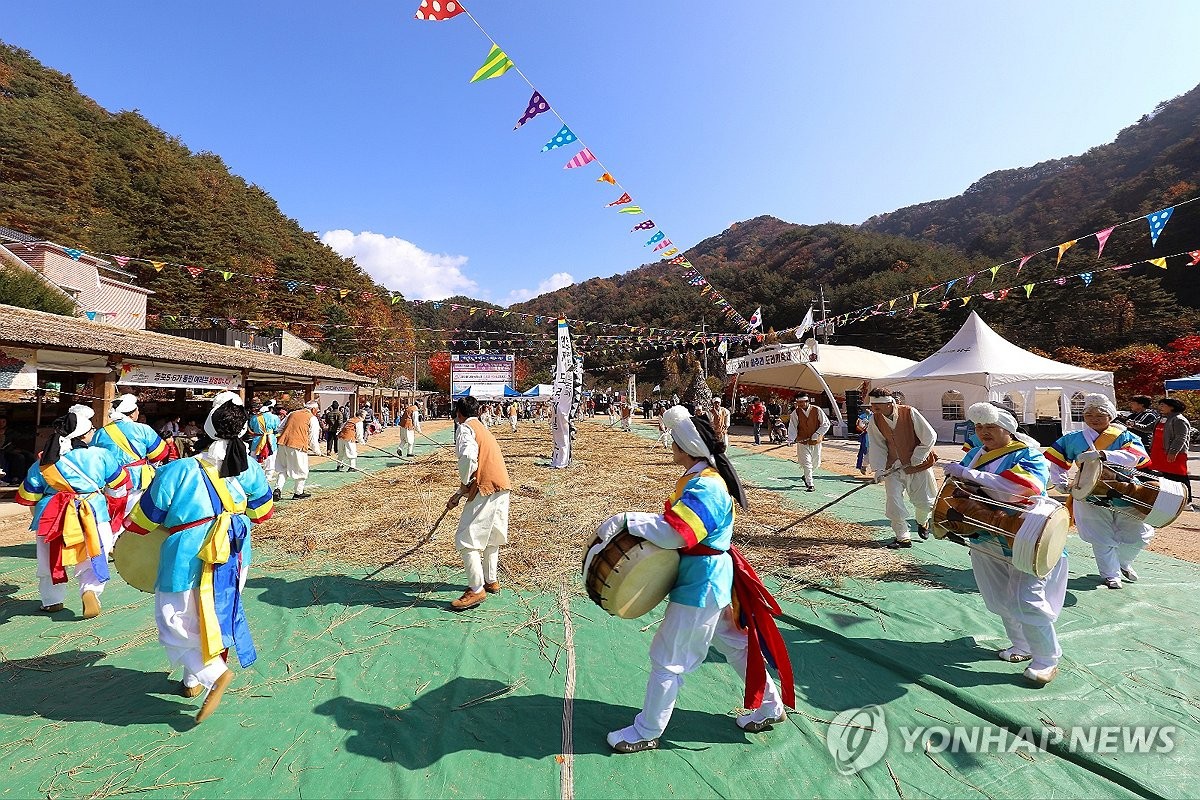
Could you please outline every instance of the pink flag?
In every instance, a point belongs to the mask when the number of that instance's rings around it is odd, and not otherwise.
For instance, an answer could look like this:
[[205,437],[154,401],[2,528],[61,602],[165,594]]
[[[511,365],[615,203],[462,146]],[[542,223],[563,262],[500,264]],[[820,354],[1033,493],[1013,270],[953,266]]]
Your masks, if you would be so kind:
[[1098,251],[1097,258],[1099,259],[1102,253],[1104,247],[1109,237],[1114,230],[1116,226],[1097,232],[1095,235],[1098,241]]
[[605,208],[610,207],[627,204],[632,202],[630,195],[628,193],[624,193],[622,196],[615,201],[606,205]]
[[1187,264],[1190,266],[1195,266],[1200,265],[1200,250],[1195,250],[1188,253],[1192,260]]
[[185,267],[187,272],[191,275],[191,277],[195,278],[203,272],[203,268],[192,266]]
[[671,245],[671,240],[668,239],[661,242],[654,247],[653,250],[656,251],[663,249]]
[[568,162],[564,165],[564,169],[571,169],[583,166],[596,160],[589,148],[584,148]]
[[1022,257],[1019,263],[1016,273],[1018,276],[1021,270],[1025,265],[1033,256],[1031,255],[1027,255]]
[[117,262],[120,267],[125,268],[130,261],[130,257],[126,256],[114,256],[114,260]]

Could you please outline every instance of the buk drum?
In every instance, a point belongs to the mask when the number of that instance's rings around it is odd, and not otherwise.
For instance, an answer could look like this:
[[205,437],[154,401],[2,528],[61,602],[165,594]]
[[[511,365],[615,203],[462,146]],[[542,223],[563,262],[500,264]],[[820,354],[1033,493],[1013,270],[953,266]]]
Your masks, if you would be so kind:
[[1070,524],[1068,509],[1048,497],[1036,497],[1028,506],[1017,506],[997,501],[987,496],[977,484],[948,477],[940,490],[933,509],[931,528],[935,537],[941,539],[953,534],[954,539],[964,543],[985,533],[1002,537],[1012,552],[1011,564],[1020,571],[1041,578],[1046,577],[1058,562],[1065,546]]
[[156,584],[162,546],[168,535],[167,529],[159,527],[145,535],[140,535],[131,531],[127,531],[119,537],[114,547],[113,559],[116,570],[127,583],[134,588],[147,593],[154,593]]
[[679,551],[661,548],[646,540],[629,533],[627,529],[622,529],[605,542],[598,535],[587,548],[582,567],[582,574],[587,593],[590,599],[611,615],[625,619],[637,618],[654,608],[666,597],[678,577]]
[[[1132,470],[1116,470],[1098,459],[1082,462],[1069,491],[1076,502],[1087,501],[1133,517],[1153,528],[1167,527],[1178,518],[1186,506],[1186,490],[1181,482],[1155,477]],[[1112,501],[1123,501],[1117,505]]]

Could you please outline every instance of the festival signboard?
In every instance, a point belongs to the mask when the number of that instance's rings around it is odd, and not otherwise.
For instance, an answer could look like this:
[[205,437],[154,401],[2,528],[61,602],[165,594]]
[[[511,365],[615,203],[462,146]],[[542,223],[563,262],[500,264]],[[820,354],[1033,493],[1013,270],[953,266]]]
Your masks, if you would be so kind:
[[190,367],[164,367],[126,362],[121,364],[118,385],[175,388],[190,388],[205,391],[237,390],[241,385],[241,373],[227,373],[203,371]]
[[451,394],[457,394],[475,385],[498,384],[513,388],[515,368],[515,357],[510,354],[452,354],[450,368]]

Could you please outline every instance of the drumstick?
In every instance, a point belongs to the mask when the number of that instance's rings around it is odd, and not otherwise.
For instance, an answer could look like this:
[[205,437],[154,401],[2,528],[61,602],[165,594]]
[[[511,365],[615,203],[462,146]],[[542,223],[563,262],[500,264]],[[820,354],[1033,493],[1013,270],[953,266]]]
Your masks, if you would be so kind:
[[[859,485],[801,518],[775,531],[773,535],[777,535],[809,519],[828,508],[840,502],[854,493],[866,487],[874,485],[875,481],[870,483],[864,483]],[[897,466],[882,473],[879,478],[884,478],[895,472],[905,468],[902,466]]]
[[369,580],[388,569],[396,565],[401,561],[411,555],[430,541],[439,525],[449,512],[450,508],[447,506],[434,524],[427,535],[416,545],[387,564],[386,564],[364,577],[362,580]]

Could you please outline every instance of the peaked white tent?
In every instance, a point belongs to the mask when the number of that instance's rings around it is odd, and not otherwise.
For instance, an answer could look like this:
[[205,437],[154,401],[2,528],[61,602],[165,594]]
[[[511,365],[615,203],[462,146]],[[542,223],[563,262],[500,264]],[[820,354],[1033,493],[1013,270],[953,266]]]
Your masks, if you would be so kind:
[[[1083,394],[1095,392],[1114,399],[1113,373],[1084,369],[1039,356],[1007,342],[973,311],[960,330],[942,348],[921,362],[881,378],[876,383],[902,395],[904,402],[918,409],[930,422],[943,440],[952,440],[955,423],[964,420],[966,408],[975,402],[996,401],[1009,405],[1024,423],[1060,421],[1063,432],[1081,429]],[[1073,410],[1080,420],[1072,420]]]

